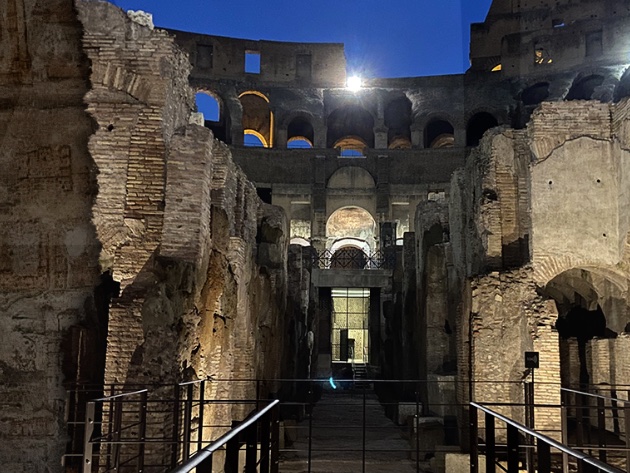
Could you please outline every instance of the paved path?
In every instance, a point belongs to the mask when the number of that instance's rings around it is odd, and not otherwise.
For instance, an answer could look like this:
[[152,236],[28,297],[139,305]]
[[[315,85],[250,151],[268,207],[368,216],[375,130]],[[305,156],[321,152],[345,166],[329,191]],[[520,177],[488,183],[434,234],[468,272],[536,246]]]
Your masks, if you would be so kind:
[[[362,473],[363,413],[363,391],[339,391],[325,392],[313,410],[312,459],[311,473]],[[366,394],[366,460],[365,473],[412,473],[416,471],[416,463],[410,459],[410,443],[402,437],[402,428],[397,426],[387,417],[375,394],[368,390]],[[308,444],[308,418],[298,425],[299,437],[293,446],[287,447],[296,451],[283,453],[280,465],[280,473],[291,472],[298,473],[307,472]]]

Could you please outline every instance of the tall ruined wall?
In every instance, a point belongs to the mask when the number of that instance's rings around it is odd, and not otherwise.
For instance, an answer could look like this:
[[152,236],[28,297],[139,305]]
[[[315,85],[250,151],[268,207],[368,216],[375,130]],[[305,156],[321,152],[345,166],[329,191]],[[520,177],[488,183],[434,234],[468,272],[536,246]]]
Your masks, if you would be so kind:
[[[286,229],[282,214],[261,206],[254,187],[234,163],[226,146],[213,139],[211,131],[188,123],[193,105],[192,92],[188,84],[189,61],[166,32],[150,28],[148,18],[133,22],[121,10],[105,2],[86,2],[79,4],[80,16],[85,28],[84,45],[92,64],[92,88],[86,96],[88,109],[100,126],[90,141],[90,151],[102,168],[98,178],[100,191],[95,204],[96,227],[103,242],[102,263],[121,283],[122,292],[110,309],[106,383],[169,382],[202,376],[251,378],[263,374],[263,356],[256,362],[255,352],[265,340],[256,338],[258,318],[263,326],[272,315],[252,306],[254,302],[276,315],[282,305],[286,282]],[[275,229],[261,243],[262,256],[256,261],[258,224]],[[267,267],[266,275],[259,273],[257,264]]]
[[[121,294],[113,299],[109,313],[105,382],[125,385],[173,383],[198,379],[247,379],[280,377],[284,346],[284,310],[286,305],[288,229],[284,213],[278,208],[262,204],[252,183],[234,162],[227,146],[214,139],[210,130],[189,122],[193,106],[192,91],[187,83],[191,65],[166,31],[151,29],[149,17],[135,15],[133,21],[117,7],[104,2],[82,2],[77,6],[85,31],[83,42],[92,66],[91,89],[84,97],[98,128],[90,140],[90,152],[101,169],[98,178],[99,193],[95,201],[94,218],[102,244],[101,263],[120,282]],[[216,399],[252,399],[256,394],[256,382],[209,382],[205,397]],[[224,425],[245,415],[252,407],[224,405],[209,408],[210,423]],[[156,461],[166,454],[158,449],[147,451]],[[153,390],[155,396],[170,397],[173,390]],[[261,395],[276,390],[275,386],[263,386]],[[167,414],[161,423],[167,429],[170,422]]]
[[[92,201],[96,193],[95,164],[88,151],[88,139],[95,126],[86,111],[82,98],[88,89],[89,66],[81,47],[81,25],[78,21],[71,0],[11,0],[0,3],[0,213],[0,392],[2,399],[0,429],[0,456],[3,472],[59,472],[66,441],[63,419],[66,399],[64,387],[80,378],[87,382],[93,381],[89,366],[77,364],[78,353],[89,351],[96,339],[80,336],[84,328],[98,326],[93,294],[98,282],[98,246],[92,218]],[[101,362],[93,357],[89,361],[95,365]]]
[[[628,172],[626,161],[628,102],[624,101],[616,105],[597,102],[565,102],[543,103],[534,113],[526,131],[496,129],[486,134],[479,147],[472,151],[466,167],[455,174],[452,181],[449,217],[454,269],[462,283],[458,330],[458,351],[459,399],[464,402],[471,396],[478,401],[515,402],[522,398],[522,381],[526,379],[523,351],[540,351],[540,369],[536,371],[536,402],[558,404],[560,382],[575,384],[579,381],[579,361],[570,342],[560,340],[555,322],[574,306],[590,310],[601,307],[606,319],[606,330],[625,336],[628,320],[627,296]],[[587,371],[593,380],[621,383],[616,362],[611,362],[624,339],[593,340]],[[539,411],[536,416],[537,428],[551,427],[559,422],[556,413]],[[523,414],[517,409],[506,413],[521,419]],[[475,383],[466,387],[465,380]]]
[[612,105],[595,102],[569,102],[565,103],[545,103],[534,113],[530,126],[531,146],[535,159],[532,169],[532,259],[537,280],[544,284],[562,271],[576,266],[593,265],[613,266],[623,259],[628,229],[626,178],[625,152],[620,149],[619,142],[613,139],[611,127]]

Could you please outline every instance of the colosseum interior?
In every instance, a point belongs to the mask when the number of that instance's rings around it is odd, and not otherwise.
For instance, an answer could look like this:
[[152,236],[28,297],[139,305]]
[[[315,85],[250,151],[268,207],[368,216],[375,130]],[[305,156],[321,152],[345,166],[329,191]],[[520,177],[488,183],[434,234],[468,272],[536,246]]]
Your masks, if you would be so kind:
[[[484,23],[471,25],[470,70],[460,75],[364,80],[358,91],[347,86],[344,45],[255,41],[160,29],[145,12],[126,12],[103,0],[3,0],[0,5],[0,309],[1,470],[10,473],[67,473],[93,471],[171,471],[167,468],[105,469],[105,455],[85,469],[84,409],[90,399],[147,388],[150,402],[172,398],[173,387],[207,380],[195,395],[214,401],[279,399],[286,403],[333,398],[338,391],[376,399],[411,450],[410,469],[370,469],[366,471],[460,472],[470,470],[470,402],[495,404],[497,412],[523,423],[534,417],[536,430],[565,443],[562,415],[563,388],[607,395],[611,407],[625,405],[630,388],[630,8],[628,0],[494,1]],[[287,445],[309,437],[297,428],[314,412],[298,407],[280,416],[283,440]],[[243,420],[252,408],[244,403],[208,404],[208,424]],[[621,442],[619,468],[626,469],[628,411],[605,418],[605,433]],[[149,428],[156,436],[179,425],[168,409],[153,413]],[[174,451],[148,443],[143,454],[155,464],[172,460]],[[281,457],[280,471],[308,471],[297,461]],[[198,430],[199,447],[226,429]],[[538,353],[539,368],[526,368],[525,352]],[[336,466],[329,471],[361,471],[361,466]],[[209,102],[216,108],[204,116],[200,104]],[[420,405],[420,419],[404,409]],[[414,458],[413,446],[422,444],[422,458]],[[100,413],[104,426],[112,405]]]

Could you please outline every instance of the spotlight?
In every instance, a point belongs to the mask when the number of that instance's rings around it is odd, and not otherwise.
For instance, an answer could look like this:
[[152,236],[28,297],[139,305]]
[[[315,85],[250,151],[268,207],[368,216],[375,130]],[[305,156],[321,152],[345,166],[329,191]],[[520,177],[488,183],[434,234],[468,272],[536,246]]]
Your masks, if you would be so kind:
[[362,80],[360,77],[356,76],[352,76],[347,79],[347,83],[346,88],[354,92],[359,91],[362,87]]

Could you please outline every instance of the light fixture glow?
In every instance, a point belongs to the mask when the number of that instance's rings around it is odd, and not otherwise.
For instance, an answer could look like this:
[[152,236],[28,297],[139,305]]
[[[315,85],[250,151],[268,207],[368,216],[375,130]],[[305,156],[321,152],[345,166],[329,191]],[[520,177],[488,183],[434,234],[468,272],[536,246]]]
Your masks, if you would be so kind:
[[356,76],[350,76],[347,80],[347,88],[352,91],[355,92],[361,89],[362,87],[362,80],[360,77]]

